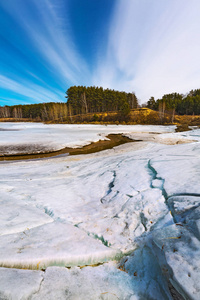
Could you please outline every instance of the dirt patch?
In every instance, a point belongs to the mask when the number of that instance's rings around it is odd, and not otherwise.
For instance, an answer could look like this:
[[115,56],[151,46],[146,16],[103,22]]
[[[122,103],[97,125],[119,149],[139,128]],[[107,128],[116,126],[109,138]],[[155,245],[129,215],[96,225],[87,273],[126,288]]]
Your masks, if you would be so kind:
[[181,132],[193,130],[187,126],[189,125],[187,124],[180,124],[182,125],[177,125],[176,130],[175,128],[175,132]]

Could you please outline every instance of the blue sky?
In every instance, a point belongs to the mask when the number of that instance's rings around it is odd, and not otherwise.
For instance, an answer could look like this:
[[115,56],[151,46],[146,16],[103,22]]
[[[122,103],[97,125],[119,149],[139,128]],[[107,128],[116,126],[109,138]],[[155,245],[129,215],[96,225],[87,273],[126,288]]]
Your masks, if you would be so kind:
[[158,98],[167,93],[176,92],[185,93],[192,89],[200,88],[200,19],[200,0],[60,0],[0,0],[0,105],[7,105],[59,101],[65,101],[65,92],[71,85],[102,86],[106,88],[135,92],[141,103],[145,102],[152,96]]

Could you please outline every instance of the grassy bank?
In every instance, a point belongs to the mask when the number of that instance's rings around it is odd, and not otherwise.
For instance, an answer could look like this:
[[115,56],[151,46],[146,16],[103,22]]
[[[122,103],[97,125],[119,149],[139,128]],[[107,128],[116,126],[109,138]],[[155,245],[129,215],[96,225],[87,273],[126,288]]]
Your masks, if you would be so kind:
[[[145,125],[177,125],[179,131],[188,130],[188,126],[200,126],[200,115],[174,115],[171,113],[165,112],[164,114],[147,108],[140,108],[131,110],[129,114],[125,115],[121,113],[117,112],[91,113],[75,115],[72,115],[65,118],[59,118],[45,122],[48,124],[109,124],[117,124],[115,125],[121,124],[134,125],[138,124]],[[0,122],[38,122],[38,119],[10,118],[1,118]]]

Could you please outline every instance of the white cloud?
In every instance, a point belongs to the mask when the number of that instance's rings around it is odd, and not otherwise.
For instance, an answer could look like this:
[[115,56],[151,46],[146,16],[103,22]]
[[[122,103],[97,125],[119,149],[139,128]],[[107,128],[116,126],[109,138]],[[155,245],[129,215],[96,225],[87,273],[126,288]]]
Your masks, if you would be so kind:
[[17,81],[2,75],[0,75],[0,87],[3,89],[11,91],[23,96],[27,97],[28,99],[33,100],[39,102],[46,102],[55,101],[59,102],[63,101],[63,94],[58,91],[52,92],[38,85],[28,82],[24,80],[19,82]]
[[[26,66],[21,66],[26,73],[34,80],[38,80],[38,85],[34,84],[31,79],[26,78],[22,75],[20,76],[15,69],[10,73],[6,70],[1,72],[0,82],[0,86],[5,89],[18,93],[19,95],[26,96],[30,99],[37,102],[64,101],[64,91],[70,85],[83,84],[86,79],[90,78],[88,68],[84,60],[78,52],[73,42],[73,37],[68,20],[68,16],[65,8],[63,11],[63,5],[67,3],[63,0],[54,1],[50,0],[37,1],[39,0],[19,1],[8,0],[1,3],[2,6],[19,27],[17,30],[18,39],[10,43],[17,42],[17,46],[19,50],[30,66],[34,65],[35,59],[37,68],[33,71]],[[63,86],[63,94],[61,90],[57,91],[54,87],[49,86],[51,81],[55,87],[57,82],[59,86]],[[31,56],[29,49],[32,50],[33,56]],[[21,44],[17,41],[21,39]],[[21,33],[18,29],[21,28]],[[12,57],[11,60],[16,59]],[[23,50],[23,45],[25,46]]]
[[200,33],[200,20],[199,16],[200,4],[199,0],[172,0],[166,1],[148,0],[119,0],[118,5],[114,13],[109,35],[109,41],[106,56],[106,61],[103,65],[99,63],[97,74],[94,81],[108,87],[130,91],[135,91],[139,98],[144,102],[151,96],[159,97],[166,93],[175,92],[186,92],[193,88],[199,88],[200,68],[200,62],[199,58],[200,48],[199,31]]
[[[62,24],[63,20],[61,11],[62,3],[64,1],[58,1],[44,0],[43,2],[34,0],[34,2],[41,14],[41,18],[38,26],[36,26],[34,19],[33,23],[35,24],[30,24],[28,20],[23,19],[24,25],[31,37],[43,58],[48,62],[49,66],[52,66],[57,73],[57,75],[59,74],[62,81],[69,82],[75,84],[79,83],[82,80],[83,74],[88,75],[88,69],[86,64],[84,60],[78,52],[75,45],[73,41],[73,37],[71,34],[70,24],[67,21],[68,16],[65,13],[65,22],[66,23]],[[39,28],[41,25],[43,29],[41,32]]]
[[[53,88],[57,84],[65,88],[73,84],[88,84],[128,91],[135,91],[141,102],[147,101],[151,96],[160,97],[164,94],[176,91],[184,93],[192,89],[200,87],[200,62],[199,58],[200,48],[199,34],[200,30],[200,20],[199,16],[200,6],[199,0],[116,0],[116,5],[108,31],[108,41],[106,50],[101,48],[101,52],[97,54],[96,70],[93,77],[89,71],[89,66],[76,48],[66,9],[67,4],[66,0],[42,0],[16,1],[8,0],[1,3],[2,5],[21,28],[22,45],[27,42],[27,50],[19,49],[30,63],[30,56],[29,50],[31,46],[35,55],[32,63],[37,59],[37,66],[43,70],[42,75],[33,68],[29,70],[27,65],[24,69],[39,84],[35,85],[32,81],[11,73],[1,72],[1,81],[6,85],[1,87],[29,97],[32,90],[31,99],[38,101],[55,101],[64,100],[64,93]],[[49,74],[51,79],[45,78]],[[54,86],[49,86],[51,81]]]
[[60,80],[61,83],[66,85],[72,84],[76,84],[83,80],[89,76],[88,66],[77,50],[73,40],[72,30],[68,21],[68,16],[65,8],[63,12],[62,7],[66,2],[63,0],[54,1],[50,0],[37,1],[39,0],[20,1],[20,10],[19,7],[19,3],[9,0],[11,1],[5,1],[1,4],[7,12],[23,29],[23,39],[25,36],[29,47],[31,46],[37,53],[41,64],[50,72],[55,72],[55,77]]

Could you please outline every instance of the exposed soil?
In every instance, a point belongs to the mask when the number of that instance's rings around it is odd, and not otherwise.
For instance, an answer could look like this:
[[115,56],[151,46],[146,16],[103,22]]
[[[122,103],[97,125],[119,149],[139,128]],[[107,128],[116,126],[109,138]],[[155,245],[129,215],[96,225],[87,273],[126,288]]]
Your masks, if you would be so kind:
[[180,124],[182,125],[177,125],[177,129],[176,127],[175,132],[181,132],[193,130],[190,128],[189,128],[188,124]]
[[0,161],[11,160],[17,160],[34,159],[38,159],[52,157],[64,154],[74,155],[85,154],[89,154],[101,151],[115,147],[126,143],[133,142],[139,142],[143,140],[134,140],[122,135],[123,134],[110,134],[106,137],[110,139],[108,140],[101,140],[97,142],[92,142],[91,144],[84,146],[80,148],[71,148],[67,147],[57,151],[45,152],[29,154],[23,154],[21,153],[13,155],[8,155],[8,154],[0,156]]

